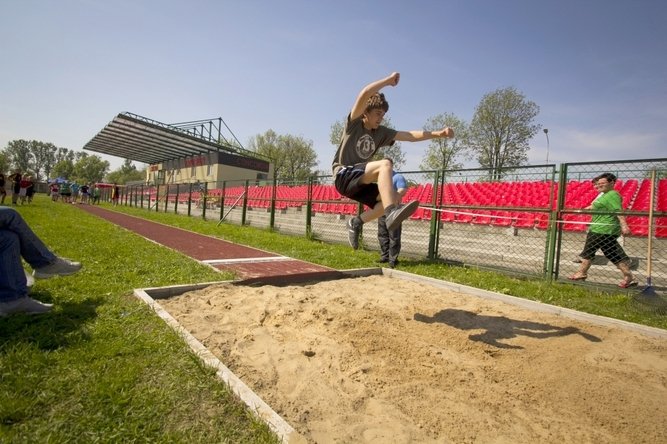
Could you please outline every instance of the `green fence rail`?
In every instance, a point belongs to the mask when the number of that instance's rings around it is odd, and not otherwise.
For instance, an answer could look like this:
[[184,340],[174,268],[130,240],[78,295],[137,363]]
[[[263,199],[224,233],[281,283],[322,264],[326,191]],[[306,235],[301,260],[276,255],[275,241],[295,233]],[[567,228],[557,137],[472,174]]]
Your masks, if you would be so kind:
[[[403,224],[401,255],[473,266],[553,280],[566,279],[578,269],[582,250],[593,211],[586,209],[598,195],[590,180],[602,173],[611,172],[619,178],[615,188],[623,197],[623,211],[632,233],[618,240],[629,257],[633,273],[640,283],[645,282],[650,267],[653,287],[667,288],[667,159],[650,159],[521,167],[504,170],[492,180],[485,168],[446,171],[402,172],[410,185],[404,201],[418,199],[421,207]],[[123,187],[120,203],[155,211],[172,212],[222,222],[272,229],[285,234],[310,237],[333,243],[347,243],[346,220],[360,213],[362,206],[337,194],[330,175],[299,182],[276,180],[267,182],[233,181]],[[598,251],[590,271],[586,284],[616,285],[621,279],[620,271]],[[365,249],[379,250],[376,222],[363,225],[361,242]]]

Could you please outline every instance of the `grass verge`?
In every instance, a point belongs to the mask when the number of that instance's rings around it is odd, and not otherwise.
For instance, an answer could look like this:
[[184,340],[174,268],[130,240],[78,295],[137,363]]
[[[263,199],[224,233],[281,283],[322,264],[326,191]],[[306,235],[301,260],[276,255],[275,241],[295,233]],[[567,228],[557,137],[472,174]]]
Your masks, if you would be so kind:
[[82,261],[84,268],[76,275],[37,281],[32,293],[36,299],[55,303],[54,312],[40,316],[16,315],[0,319],[0,442],[230,442],[273,443],[279,440],[260,422],[214,376],[213,371],[203,367],[182,340],[142,303],[132,296],[132,289],[137,288],[230,279],[230,275],[222,275],[186,257],[81,211],[73,205],[55,204],[39,197],[34,204],[17,208],[34,230],[56,254]]

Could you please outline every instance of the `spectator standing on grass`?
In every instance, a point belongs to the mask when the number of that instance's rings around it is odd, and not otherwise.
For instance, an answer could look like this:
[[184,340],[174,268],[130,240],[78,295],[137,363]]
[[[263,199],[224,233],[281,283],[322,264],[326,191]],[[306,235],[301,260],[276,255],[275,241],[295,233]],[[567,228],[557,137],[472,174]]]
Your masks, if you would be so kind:
[[70,203],[71,201],[71,190],[70,185],[68,181],[64,181],[60,184],[59,188],[59,192],[63,203]]
[[59,189],[58,184],[54,181],[49,186],[51,198],[53,202],[57,202],[59,197]]
[[112,188],[111,195],[112,203],[114,206],[118,205],[120,196],[120,189],[118,185],[114,182]]
[[100,196],[101,192],[99,187],[95,184],[93,184],[92,189],[92,205],[99,204]]
[[612,262],[623,274],[623,280],[617,285],[622,288],[627,288],[638,285],[630,269],[630,260],[617,240],[619,236],[630,234],[631,232],[624,216],[616,213],[622,211],[622,199],[620,195],[614,188],[617,178],[613,173],[605,173],[594,178],[592,182],[600,193],[586,209],[600,212],[592,214],[592,219],[581,256],[582,259],[579,270],[568,279],[576,281],[583,281],[587,279],[589,269],[597,251],[602,250],[604,256]]
[[52,304],[46,304],[31,298],[29,294],[28,282],[21,259],[22,257],[33,269],[35,278],[46,279],[51,277],[68,275],[77,272],[81,267],[80,263],[61,258],[52,253],[30,228],[20,214],[12,208],[0,206],[0,318],[16,313],[37,314],[46,313],[52,309]]
[[4,173],[0,173],[0,194],[1,198],[0,200],[0,204],[4,204],[5,199],[7,194],[6,189],[6,179]]
[[[378,240],[381,252],[380,263],[388,263],[391,268],[395,268],[399,263],[398,258],[401,247],[401,243],[402,225],[400,225],[392,231],[388,231],[386,223],[386,216],[382,215],[378,220]],[[399,197],[399,203],[407,191],[407,183],[403,175],[393,170],[393,159],[385,158],[392,164],[392,180],[393,186]]]
[[418,201],[412,201],[404,205],[400,204],[392,183],[392,165],[386,160],[371,161],[373,156],[382,146],[390,146],[396,141],[416,142],[435,138],[454,137],[454,132],[450,127],[435,131],[399,131],[380,125],[389,106],[380,90],[388,86],[396,86],[399,82],[400,74],[395,72],[386,77],[368,84],[360,91],[346,120],[340,144],[333,159],[332,166],[336,189],[342,195],[364,204],[370,208],[359,216],[349,219],[347,226],[349,244],[357,250],[359,237],[363,224],[385,215],[387,228],[392,231],[397,227],[418,208]]
[[71,203],[75,204],[78,202],[80,185],[75,181],[71,184]]
[[88,184],[84,183],[80,188],[80,192],[81,202],[83,204],[87,204],[89,199],[89,188]]
[[19,202],[22,204],[26,203],[28,195],[28,190],[32,183],[30,176],[26,174],[22,176],[20,183],[19,194]]
[[18,202],[20,190],[20,183],[22,178],[22,174],[20,169],[16,169],[13,174],[8,177],[12,183],[12,204],[16,205]]

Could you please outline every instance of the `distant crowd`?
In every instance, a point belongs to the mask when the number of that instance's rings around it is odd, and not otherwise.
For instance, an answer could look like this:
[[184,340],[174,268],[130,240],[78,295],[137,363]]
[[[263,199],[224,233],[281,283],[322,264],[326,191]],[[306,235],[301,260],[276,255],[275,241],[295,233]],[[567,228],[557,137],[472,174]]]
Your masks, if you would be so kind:
[[[61,179],[49,180],[49,194],[54,202],[60,201],[64,203],[99,204],[101,192],[100,188],[97,184],[91,183],[82,183]],[[6,177],[4,173],[0,173],[0,205],[4,205],[8,194],[7,185],[10,185],[9,189],[11,192],[11,201],[14,205],[31,203],[35,192],[35,183],[31,174],[24,174],[18,169]],[[112,188],[112,194],[116,194],[114,202],[118,199],[118,188],[115,183]]]

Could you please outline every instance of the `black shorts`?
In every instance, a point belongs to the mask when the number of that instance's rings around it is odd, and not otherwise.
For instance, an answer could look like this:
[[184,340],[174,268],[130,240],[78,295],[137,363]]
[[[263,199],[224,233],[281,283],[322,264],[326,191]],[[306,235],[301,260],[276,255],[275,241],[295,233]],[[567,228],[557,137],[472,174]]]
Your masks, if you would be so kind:
[[589,232],[586,238],[584,248],[580,256],[582,259],[593,260],[598,249],[602,250],[604,256],[608,259],[615,265],[628,260],[629,258],[617,240],[618,236],[614,235],[604,234]]
[[363,204],[373,209],[379,200],[379,190],[377,183],[365,184],[359,183],[365,173],[366,163],[345,167],[338,172],[335,177],[335,185],[336,189],[340,194]]

